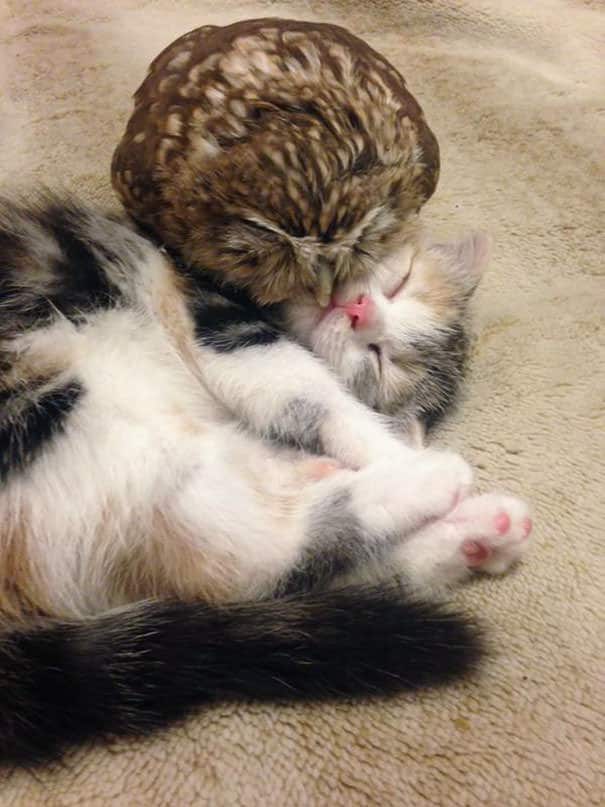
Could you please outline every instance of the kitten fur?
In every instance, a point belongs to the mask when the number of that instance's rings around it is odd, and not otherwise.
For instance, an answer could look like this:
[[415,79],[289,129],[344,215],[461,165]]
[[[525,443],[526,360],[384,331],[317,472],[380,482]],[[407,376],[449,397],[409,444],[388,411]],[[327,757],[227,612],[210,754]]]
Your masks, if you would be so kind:
[[[351,395],[324,362],[287,332],[283,310],[259,307],[243,290],[217,285],[169,261],[164,253],[122,224],[71,201],[50,198],[28,208],[5,202],[0,215],[0,528],[0,759],[30,765],[60,756],[65,749],[103,734],[138,735],[169,724],[199,705],[221,698],[315,699],[386,693],[451,681],[474,668],[481,654],[481,636],[473,621],[440,605],[428,592],[466,577],[470,570],[464,542],[481,534],[494,572],[502,571],[521,554],[525,506],[509,497],[467,497],[472,476],[467,464],[454,454],[406,447],[381,417]],[[511,526],[507,540],[493,530],[493,508],[505,509]]]
[[402,76],[384,57],[346,29],[330,24],[270,18],[240,21],[224,27],[203,26],[180,37],[155,58],[134,99],[134,110],[114,155],[111,172],[113,185],[129,214],[192,265],[220,273],[266,304],[292,299],[302,291],[312,291],[326,305],[334,283],[364,276],[414,226],[408,221],[435,191],[439,173],[438,143]]

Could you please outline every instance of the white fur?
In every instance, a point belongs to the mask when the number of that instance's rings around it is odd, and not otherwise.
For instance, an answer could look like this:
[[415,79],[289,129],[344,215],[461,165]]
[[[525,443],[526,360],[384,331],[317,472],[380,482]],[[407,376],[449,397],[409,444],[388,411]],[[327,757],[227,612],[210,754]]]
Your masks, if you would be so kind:
[[322,440],[329,454],[349,467],[359,468],[374,460],[390,456],[401,456],[404,463],[410,452],[402,441],[389,432],[384,420],[350,396],[320,360],[295,343],[283,341],[280,345],[271,347],[270,355],[265,347],[251,348],[226,354],[218,354],[209,349],[197,349],[205,383],[217,399],[228,402],[228,406],[236,415],[252,425],[260,433],[265,433],[291,400],[300,399],[316,403],[326,410],[327,416],[322,428]]

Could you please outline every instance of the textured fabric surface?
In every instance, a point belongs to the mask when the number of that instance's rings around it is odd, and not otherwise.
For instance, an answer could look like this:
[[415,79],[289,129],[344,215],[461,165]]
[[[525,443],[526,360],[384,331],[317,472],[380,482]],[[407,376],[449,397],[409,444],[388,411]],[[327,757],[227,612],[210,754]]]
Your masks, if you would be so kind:
[[146,742],[112,744],[73,754],[59,770],[3,772],[0,782],[1,805],[244,805],[596,805],[605,802],[603,725],[605,700],[603,506],[604,470],[603,231],[603,181],[605,82],[605,12],[602,3],[558,0],[398,0],[266,3],[157,0],[13,0],[0,24],[1,48],[0,173],[3,188],[24,189],[40,182],[79,191],[86,199],[115,205],[108,178],[111,155],[130,110],[130,97],[152,57],[179,34],[198,25],[266,14],[344,22],[400,66],[442,144],[443,170],[437,194],[425,209],[425,220],[448,235],[469,227],[484,227],[495,236],[494,259],[474,302],[477,335],[464,404],[437,439],[462,450],[478,469],[480,487],[499,486],[531,499],[537,512],[534,548],[521,568],[503,579],[477,581],[455,596],[460,603],[480,614],[490,628],[495,654],[476,679],[451,689],[377,703],[293,708],[224,706],[211,709],[174,730]]

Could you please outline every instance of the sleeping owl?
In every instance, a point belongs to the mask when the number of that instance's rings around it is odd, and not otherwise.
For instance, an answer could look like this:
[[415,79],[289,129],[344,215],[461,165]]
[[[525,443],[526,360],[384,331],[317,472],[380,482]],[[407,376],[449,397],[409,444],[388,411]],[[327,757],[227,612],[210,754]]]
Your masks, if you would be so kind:
[[312,293],[321,306],[328,304],[333,286],[363,276],[398,247],[413,227],[417,211],[435,190],[439,172],[438,143],[400,73],[365,42],[336,25],[277,19],[239,21],[225,27],[205,26],[189,32],[168,46],[152,63],[147,76],[135,94],[135,107],[112,161],[112,183],[131,217],[192,267],[217,274],[248,290],[259,303],[270,304]]

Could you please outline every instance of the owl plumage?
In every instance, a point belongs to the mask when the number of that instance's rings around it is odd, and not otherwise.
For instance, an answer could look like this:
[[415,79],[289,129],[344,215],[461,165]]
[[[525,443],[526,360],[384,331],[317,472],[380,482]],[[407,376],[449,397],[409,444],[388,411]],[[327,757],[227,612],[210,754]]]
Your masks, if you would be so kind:
[[328,301],[333,285],[366,273],[405,236],[419,209],[435,190],[439,172],[438,143],[398,70],[363,41],[339,26],[278,19],[240,21],[226,27],[204,26],[181,36],[155,59],[135,96],[135,108],[112,160],[112,183],[130,215],[192,266],[214,272],[247,289],[263,304],[279,302],[298,294],[313,293],[322,304]]

